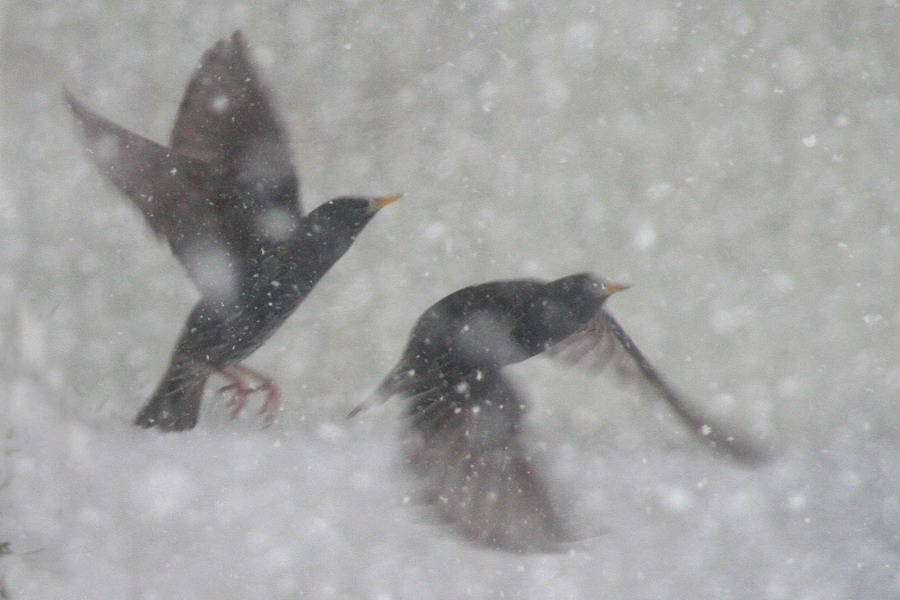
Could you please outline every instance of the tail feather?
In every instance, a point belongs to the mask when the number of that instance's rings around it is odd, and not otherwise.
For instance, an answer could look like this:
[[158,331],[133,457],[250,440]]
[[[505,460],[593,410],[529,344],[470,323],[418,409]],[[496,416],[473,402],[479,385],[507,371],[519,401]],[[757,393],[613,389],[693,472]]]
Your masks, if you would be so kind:
[[165,431],[173,431],[188,430],[194,428],[197,422],[203,392],[211,371],[208,366],[184,359],[176,355],[162,380],[148,402],[141,410],[135,419],[134,424],[143,428],[157,427]]
[[402,381],[404,377],[405,370],[402,365],[398,365],[381,382],[374,392],[348,413],[346,418],[349,419],[364,411],[387,402],[393,396],[401,392]]

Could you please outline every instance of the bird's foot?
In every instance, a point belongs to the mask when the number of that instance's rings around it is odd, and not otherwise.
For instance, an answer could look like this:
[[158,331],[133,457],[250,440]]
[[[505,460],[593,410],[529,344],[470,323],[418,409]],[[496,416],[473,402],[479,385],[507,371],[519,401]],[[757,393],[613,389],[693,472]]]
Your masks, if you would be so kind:
[[[249,397],[256,391],[256,388],[247,386],[243,380],[233,380],[232,382],[224,386],[216,392],[220,395],[230,395],[230,399],[228,405],[231,410],[230,415],[232,419],[236,418],[245,408],[248,402]],[[225,373],[221,373],[223,376],[228,377]]]
[[255,390],[266,392],[266,396],[260,409],[257,414],[263,415],[267,426],[272,424],[280,406],[281,391],[272,380],[268,380],[261,383]]
[[[228,380],[229,384],[219,390],[219,394],[231,394],[229,405],[231,409],[230,415],[232,419],[236,418],[246,407],[250,396],[257,392],[265,392],[266,396],[258,414],[263,415],[267,426],[271,425],[280,407],[281,392],[273,380],[267,376],[251,368],[237,364],[219,369],[218,373]],[[248,384],[248,380],[255,380],[255,384]]]

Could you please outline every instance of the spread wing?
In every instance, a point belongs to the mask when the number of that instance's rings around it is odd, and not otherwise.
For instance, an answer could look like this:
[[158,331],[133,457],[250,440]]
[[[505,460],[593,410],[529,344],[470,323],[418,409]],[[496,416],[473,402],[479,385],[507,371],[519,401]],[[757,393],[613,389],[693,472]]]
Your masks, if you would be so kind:
[[224,208],[234,222],[247,222],[274,209],[295,220],[302,215],[299,197],[299,181],[292,163],[289,142],[282,126],[273,110],[271,102],[251,60],[246,42],[240,32],[235,32],[230,38],[221,40],[205,53],[189,82],[180,106],[171,137],[171,148],[177,154],[201,161],[209,165],[223,188],[232,191],[236,202]]
[[568,540],[560,524],[543,480],[519,440],[520,424],[524,408],[521,399],[498,371],[477,371],[463,374],[453,381],[446,380],[434,387],[412,396],[408,414],[412,429],[419,434],[410,451],[410,465],[423,478],[426,500],[433,505],[440,518],[469,539],[488,546],[516,552],[559,550],[559,544]]
[[567,362],[584,365],[598,371],[611,364],[625,380],[640,382],[666,401],[682,422],[696,434],[699,439],[716,452],[728,455],[737,460],[749,464],[758,464],[770,458],[770,451],[763,443],[728,430],[725,426],[714,422],[681,396],[662,377],[638,348],[632,339],[608,312],[601,310],[584,331],[574,334],[551,348],[548,352]]
[[215,263],[223,263],[224,244],[220,237],[220,218],[209,199],[212,193],[205,164],[175,155],[163,146],[123,128],[91,111],[66,90],[64,96],[78,122],[83,144],[88,155],[104,177],[125,194],[144,216],[155,233],[168,241],[172,249],[203,293],[214,293],[227,284],[227,278],[214,283],[215,289],[208,289],[209,272],[218,270]]

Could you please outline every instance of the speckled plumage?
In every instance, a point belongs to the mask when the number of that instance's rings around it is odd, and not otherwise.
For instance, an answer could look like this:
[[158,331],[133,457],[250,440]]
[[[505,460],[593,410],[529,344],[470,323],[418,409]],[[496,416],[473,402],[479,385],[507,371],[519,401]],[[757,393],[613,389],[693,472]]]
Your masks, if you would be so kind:
[[503,374],[501,368],[545,352],[573,362],[585,361],[598,370],[610,362],[622,373],[643,382],[668,402],[677,416],[714,450],[751,463],[765,458],[762,447],[724,432],[691,407],[663,380],[624,331],[603,306],[608,296],[627,287],[589,274],[577,274],[549,282],[534,280],[497,281],[460,289],[428,308],[415,325],[402,357],[377,388],[370,402],[385,401],[396,394],[409,399],[407,414],[416,438],[411,447],[410,463],[424,481],[425,496],[443,520],[449,522],[464,536],[486,545],[512,551],[555,550],[572,538],[562,525],[539,470],[521,444],[520,431],[526,403]]
[[268,390],[267,415],[271,421],[278,404],[278,389],[266,378],[258,389],[247,386],[243,379],[252,370],[235,367],[268,339],[312,290],[316,283],[346,251],[376,212],[399,196],[336,198],[303,215],[299,182],[292,164],[288,141],[250,59],[248,48],[239,31],[207,51],[189,82],[176,119],[168,149],[94,114],[67,91],[65,97],[78,122],[88,153],[103,175],[132,200],[157,235],[166,240],[203,296],[188,317],[162,381],[134,422],[139,426],[175,430],[194,428],[206,380],[216,370],[231,380],[239,409],[255,389]]

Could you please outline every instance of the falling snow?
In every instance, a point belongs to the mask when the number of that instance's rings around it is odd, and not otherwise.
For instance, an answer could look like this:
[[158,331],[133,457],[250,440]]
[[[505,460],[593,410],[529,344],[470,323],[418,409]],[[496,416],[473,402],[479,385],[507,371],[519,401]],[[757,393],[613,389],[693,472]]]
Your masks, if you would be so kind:
[[[900,597],[900,155],[896,5],[850,0],[825,11],[816,3],[676,2],[650,7],[634,2],[337,3],[324,1],[95,3],[4,3],[0,9],[2,89],[0,143],[0,596],[14,600],[158,598],[425,598],[892,599]],[[204,50],[239,27],[244,31],[289,133],[307,210],[339,194],[407,194],[368,228],[287,323],[248,363],[276,377],[284,392],[282,412],[268,429],[252,410],[235,421],[212,385],[197,430],[168,435],[132,428],[130,422],[159,379],[184,319],[198,295],[176,260],[83,155],[60,91],[65,86],[106,117],[164,144],[184,86]],[[759,470],[744,469],[705,453],[664,410],[618,382],[539,359],[508,370],[529,396],[528,440],[581,539],[560,555],[508,555],[471,546],[431,519],[400,461],[400,408],[390,403],[345,420],[395,363],[414,321],[427,306],[456,289],[486,280],[532,276],[548,279],[588,270],[635,285],[609,302],[610,310],[679,390],[748,431],[776,432],[781,453]],[[223,294],[232,290],[229,264],[203,250],[204,285]],[[275,239],[293,224],[273,212],[256,225]],[[251,166],[259,179],[277,173],[261,143]],[[119,149],[111,140],[99,159],[113,159]],[[210,108],[225,114],[231,101],[222,96]]]

